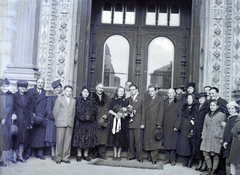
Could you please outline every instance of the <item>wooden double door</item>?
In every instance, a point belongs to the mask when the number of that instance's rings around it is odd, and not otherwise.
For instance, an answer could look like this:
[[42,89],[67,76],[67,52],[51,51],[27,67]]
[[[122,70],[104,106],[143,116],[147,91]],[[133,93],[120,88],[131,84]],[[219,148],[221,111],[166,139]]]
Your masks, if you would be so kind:
[[[138,86],[141,92],[145,91],[148,85],[159,86],[164,90],[179,85],[184,85],[192,80],[193,71],[192,64],[198,58],[193,58],[192,53],[193,45],[192,41],[195,36],[192,36],[192,0],[168,0],[164,1],[160,0],[156,1],[143,0],[139,1],[125,1],[127,0],[118,1],[92,0],[91,25],[91,33],[89,47],[89,55],[88,84],[92,89],[100,82],[104,83],[106,89],[112,90],[121,84],[122,87],[127,80],[132,82]],[[103,15],[106,11],[111,17],[108,22],[104,22]],[[165,13],[166,24],[161,25],[160,16]],[[172,26],[170,20],[174,17],[178,20],[179,24]],[[154,16],[151,24],[147,24],[148,17],[151,21],[151,15]],[[120,18],[124,19],[119,23],[115,22],[115,18]],[[130,25],[126,21],[130,18],[134,21]],[[178,7],[178,11],[174,10],[174,6]],[[163,3],[165,8],[161,9]]]

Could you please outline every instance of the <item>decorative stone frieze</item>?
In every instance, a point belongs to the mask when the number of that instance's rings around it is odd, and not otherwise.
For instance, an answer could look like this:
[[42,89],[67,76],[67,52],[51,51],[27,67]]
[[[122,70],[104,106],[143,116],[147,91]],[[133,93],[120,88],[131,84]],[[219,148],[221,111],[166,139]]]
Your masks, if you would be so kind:
[[211,75],[212,79],[212,83],[211,85],[219,88],[221,85],[222,81],[221,77],[222,71],[222,62],[223,54],[222,56],[223,48],[222,44],[223,34],[223,17],[224,11],[223,4],[222,0],[215,0],[215,2],[213,5],[213,9],[212,18],[213,16],[212,23],[213,34],[212,41],[212,70]]
[[69,70],[74,70],[69,67],[71,59],[71,48],[70,44],[72,32],[72,22],[73,6],[74,0],[42,0],[41,3],[40,30],[39,35],[41,39],[39,40],[38,57],[38,62],[39,72],[41,73],[41,77],[45,78],[46,83],[45,84],[45,89],[49,90],[52,88],[51,85],[52,82],[57,79],[60,79],[63,86],[66,84],[66,80],[71,73],[69,75]]

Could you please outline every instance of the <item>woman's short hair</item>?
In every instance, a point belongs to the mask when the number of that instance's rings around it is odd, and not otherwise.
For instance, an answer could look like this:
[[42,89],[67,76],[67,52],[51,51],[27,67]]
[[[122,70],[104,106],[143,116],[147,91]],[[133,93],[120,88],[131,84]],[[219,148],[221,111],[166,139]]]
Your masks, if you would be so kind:
[[69,89],[73,90],[73,87],[69,85],[67,85],[64,87],[64,91],[66,88],[71,88]]

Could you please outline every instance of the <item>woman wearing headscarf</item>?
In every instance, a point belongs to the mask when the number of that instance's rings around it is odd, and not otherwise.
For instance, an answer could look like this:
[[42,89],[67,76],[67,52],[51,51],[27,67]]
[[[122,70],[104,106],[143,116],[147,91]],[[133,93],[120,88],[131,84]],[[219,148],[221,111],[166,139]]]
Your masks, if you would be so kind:
[[[76,99],[76,113],[74,129],[73,136],[73,146],[77,148],[77,162],[80,162],[82,158],[83,158],[87,161],[90,161],[91,159],[88,155],[89,149],[95,147],[97,144],[97,130],[96,132],[97,126],[96,118],[97,112],[97,107],[94,103],[93,99],[92,99],[90,90],[88,87],[84,86],[83,87],[80,95],[81,96]],[[83,156],[82,155],[82,149],[83,151]]]
[[183,165],[185,167],[189,167],[189,169],[192,165],[192,141],[194,126],[194,121],[197,115],[196,103],[194,101],[194,95],[192,94],[187,96],[187,101],[183,106],[181,113],[182,117],[182,121],[180,129],[179,137],[178,138],[177,149],[176,153],[184,157],[185,159],[185,161]]

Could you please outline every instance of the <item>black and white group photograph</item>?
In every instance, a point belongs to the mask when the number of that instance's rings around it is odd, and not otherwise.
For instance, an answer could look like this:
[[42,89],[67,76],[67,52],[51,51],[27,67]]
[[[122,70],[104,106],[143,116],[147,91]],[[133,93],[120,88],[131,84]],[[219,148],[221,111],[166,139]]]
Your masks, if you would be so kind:
[[0,0],[0,175],[43,175],[126,175],[130,174],[151,175],[240,175],[240,0]]

